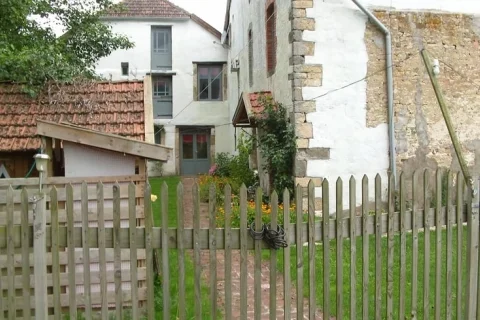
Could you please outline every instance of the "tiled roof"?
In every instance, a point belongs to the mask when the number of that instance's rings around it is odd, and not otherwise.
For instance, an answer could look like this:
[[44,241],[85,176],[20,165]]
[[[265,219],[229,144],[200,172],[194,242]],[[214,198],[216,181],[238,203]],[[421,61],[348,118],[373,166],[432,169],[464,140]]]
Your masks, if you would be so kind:
[[259,91],[261,92],[246,93],[242,93],[232,120],[232,124],[235,126],[255,126],[255,119],[259,119],[263,116],[264,106],[261,98],[264,98],[268,100],[273,100],[273,96],[271,91]]
[[194,14],[191,14],[182,8],[167,0],[125,0],[121,2],[123,7],[121,10],[111,11],[105,14],[104,17],[109,18],[184,18],[189,18],[210,33],[219,39],[221,39],[221,32],[220,32],[204,20]]
[[104,16],[108,17],[150,17],[173,18],[190,18],[190,13],[179,7],[167,0],[125,0],[120,3],[123,4],[123,9],[109,12]]
[[260,114],[263,112],[264,108],[263,104],[261,102],[260,98],[263,97],[267,99],[273,99],[272,93],[269,91],[262,91],[260,92],[254,92],[249,94],[249,99],[251,108],[251,112],[252,116],[255,116]]
[[40,94],[37,98],[33,99],[23,93],[18,85],[8,84],[0,84],[0,151],[5,152],[31,150],[37,150],[40,146],[40,140],[36,135],[36,119],[42,119],[59,123],[64,122],[103,132],[115,134],[140,140],[145,140],[144,103],[144,97],[143,82],[135,81],[135,82],[105,82],[74,84],[61,86],[51,86],[49,90]]

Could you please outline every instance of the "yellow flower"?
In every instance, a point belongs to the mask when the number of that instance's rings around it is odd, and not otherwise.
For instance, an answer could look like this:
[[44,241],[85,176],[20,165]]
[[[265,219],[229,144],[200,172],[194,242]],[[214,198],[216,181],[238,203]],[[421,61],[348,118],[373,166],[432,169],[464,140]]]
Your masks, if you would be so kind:
[[151,194],[151,201],[154,202],[157,200],[157,196],[153,194]]

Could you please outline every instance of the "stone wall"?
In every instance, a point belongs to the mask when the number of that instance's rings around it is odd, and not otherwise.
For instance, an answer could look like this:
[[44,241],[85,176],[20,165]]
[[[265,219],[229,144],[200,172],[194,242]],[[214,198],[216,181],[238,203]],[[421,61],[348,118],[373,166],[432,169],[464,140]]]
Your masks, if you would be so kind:
[[315,42],[303,40],[303,31],[315,31],[315,19],[307,17],[307,8],[313,8],[314,4],[314,0],[307,0],[299,1],[293,0],[290,16],[292,26],[292,30],[289,36],[289,40],[292,45],[292,56],[290,60],[291,72],[288,77],[292,82],[292,97],[293,107],[291,115],[291,120],[295,127],[295,133],[297,137],[297,152],[295,158],[295,164],[294,169],[295,183],[307,188],[308,183],[312,179],[317,187],[321,185],[321,178],[317,177],[308,177],[307,172],[308,160],[313,159],[329,159],[330,153],[328,148],[309,148],[309,139],[313,138],[313,130],[312,123],[306,119],[306,115],[316,111],[316,104],[315,100],[304,99],[302,89],[308,87],[322,87],[322,75],[323,69],[321,64],[305,64],[305,56],[315,56]]
[[[468,164],[477,175],[480,171],[480,52],[479,48],[480,38],[480,19],[467,15],[418,12],[397,12],[375,11],[376,16],[391,30],[393,45],[393,57],[395,125],[397,161],[398,168],[410,174],[414,169],[427,167],[433,169],[440,167],[460,170],[442,114],[420,54],[421,49],[427,49],[432,59],[439,59],[441,72],[438,79],[450,111],[454,126],[460,140]],[[386,122],[387,117],[386,102],[385,71],[367,79],[367,126],[374,127]],[[364,38],[368,54],[368,74],[385,68],[384,36],[371,24],[367,24]]]

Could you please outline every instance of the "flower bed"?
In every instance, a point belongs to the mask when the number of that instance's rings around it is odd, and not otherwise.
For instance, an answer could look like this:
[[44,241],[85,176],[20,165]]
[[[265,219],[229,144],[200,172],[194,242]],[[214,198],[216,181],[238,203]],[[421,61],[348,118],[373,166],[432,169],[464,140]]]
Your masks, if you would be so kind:
[[[236,228],[240,228],[240,205],[239,200],[237,196],[232,195],[231,227]],[[256,205],[254,201],[247,201],[247,224],[250,225],[255,219],[256,209]],[[266,224],[270,223],[271,217],[272,207],[268,204],[262,203],[261,209],[262,211],[262,222]],[[217,212],[216,219],[216,223],[217,227],[223,228],[225,225],[225,207],[218,207]],[[284,222],[284,208],[283,204],[279,204],[278,207],[277,223],[282,226]],[[294,203],[289,208],[289,214],[290,222],[294,223],[296,220],[296,208]],[[307,217],[304,213],[303,221],[307,221]]]

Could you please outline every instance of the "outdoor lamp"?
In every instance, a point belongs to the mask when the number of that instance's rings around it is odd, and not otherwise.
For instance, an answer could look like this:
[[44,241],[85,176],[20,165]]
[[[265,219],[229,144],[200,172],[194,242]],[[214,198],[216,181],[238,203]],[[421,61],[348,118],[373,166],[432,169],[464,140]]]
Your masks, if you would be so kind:
[[40,175],[39,178],[39,186],[40,192],[42,189],[42,180],[43,172],[45,172],[47,167],[48,162],[50,158],[47,154],[46,154],[38,153],[40,154],[36,154],[34,157],[36,164],[36,168]]

